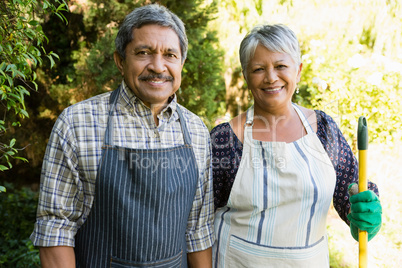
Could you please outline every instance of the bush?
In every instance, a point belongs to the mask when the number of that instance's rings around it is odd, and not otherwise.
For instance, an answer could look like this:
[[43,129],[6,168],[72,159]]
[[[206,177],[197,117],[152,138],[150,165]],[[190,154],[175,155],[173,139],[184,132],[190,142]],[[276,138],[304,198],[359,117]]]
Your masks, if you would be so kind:
[[32,233],[36,215],[36,208],[38,200],[38,193],[31,190],[25,187],[18,189],[12,184],[8,183],[4,185],[8,191],[0,194],[0,267],[40,267],[39,253],[38,249],[34,247],[28,236]]

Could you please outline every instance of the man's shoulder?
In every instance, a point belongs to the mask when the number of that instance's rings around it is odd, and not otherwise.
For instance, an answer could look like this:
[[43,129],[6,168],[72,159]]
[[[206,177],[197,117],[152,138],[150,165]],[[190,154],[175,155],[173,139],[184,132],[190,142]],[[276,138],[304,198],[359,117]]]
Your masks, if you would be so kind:
[[93,124],[99,123],[106,122],[106,119],[103,119],[108,115],[109,105],[109,97],[112,92],[107,92],[92,97],[82,101],[76,103],[64,109],[58,118],[57,122],[60,124],[74,125]]
[[74,110],[81,109],[92,106],[107,106],[109,102],[109,99],[111,92],[107,92],[89,98],[82,101],[76,103],[66,108],[67,109]]
[[197,115],[183,106],[179,104],[176,104],[179,106],[186,121],[186,123],[191,123],[203,126],[204,127],[206,127],[205,124],[201,118]]
[[190,133],[195,133],[208,135],[209,137],[209,131],[204,122],[200,117],[183,106],[179,104],[176,104],[179,106],[185,120]]
[[106,92],[76,103],[64,109],[63,113],[66,115],[71,115],[79,113],[90,113],[94,111],[100,112],[104,110],[108,111],[109,103],[109,99],[111,92]]

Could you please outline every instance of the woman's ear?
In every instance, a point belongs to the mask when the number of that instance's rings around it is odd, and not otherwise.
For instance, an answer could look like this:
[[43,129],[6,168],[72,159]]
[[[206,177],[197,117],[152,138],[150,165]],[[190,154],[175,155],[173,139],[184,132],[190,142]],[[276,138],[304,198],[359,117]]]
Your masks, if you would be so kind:
[[247,78],[247,74],[245,70],[242,70],[242,74],[244,79],[245,79],[247,84],[248,84]]
[[296,78],[298,84],[300,81],[301,76],[302,66],[303,65],[301,62],[298,68],[297,80]]

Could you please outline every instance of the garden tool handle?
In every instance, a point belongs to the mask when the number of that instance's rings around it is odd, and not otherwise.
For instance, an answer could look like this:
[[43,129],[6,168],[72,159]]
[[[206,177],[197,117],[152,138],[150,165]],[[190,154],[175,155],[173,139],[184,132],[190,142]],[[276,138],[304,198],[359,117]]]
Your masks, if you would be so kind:
[[[364,116],[360,116],[358,123],[358,139],[359,161],[359,181],[358,186],[359,192],[367,191],[367,161],[368,139],[367,121]],[[367,268],[367,252],[368,236],[367,231],[363,231],[359,230],[359,268]]]

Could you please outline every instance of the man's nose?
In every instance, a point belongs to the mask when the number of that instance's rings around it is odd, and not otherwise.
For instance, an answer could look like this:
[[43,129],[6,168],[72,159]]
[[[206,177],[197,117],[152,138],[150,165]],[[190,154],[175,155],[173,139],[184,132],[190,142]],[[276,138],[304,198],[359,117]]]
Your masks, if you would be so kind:
[[156,54],[154,54],[149,65],[148,64],[148,69],[151,71],[155,73],[163,73],[166,69],[165,61],[162,55]]

